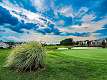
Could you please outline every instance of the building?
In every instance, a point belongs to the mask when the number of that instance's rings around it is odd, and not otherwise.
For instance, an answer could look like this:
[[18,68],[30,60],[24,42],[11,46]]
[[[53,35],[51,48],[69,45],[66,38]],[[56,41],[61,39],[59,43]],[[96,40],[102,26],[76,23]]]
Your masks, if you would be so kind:
[[0,42],[0,48],[9,48],[9,45],[8,44],[4,42]]

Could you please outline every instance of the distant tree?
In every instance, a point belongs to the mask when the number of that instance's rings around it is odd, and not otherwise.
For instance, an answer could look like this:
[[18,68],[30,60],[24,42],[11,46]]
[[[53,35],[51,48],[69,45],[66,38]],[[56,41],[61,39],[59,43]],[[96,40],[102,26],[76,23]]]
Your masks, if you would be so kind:
[[77,41],[73,44],[77,46],[79,45],[79,41]]
[[90,47],[90,42],[91,41],[87,40],[87,46]]
[[60,41],[60,45],[64,45],[69,46],[74,44],[73,39],[71,38],[66,38],[68,39],[63,39],[65,40]]
[[105,39],[106,41],[107,43],[107,38]]
[[105,48],[106,46],[106,40],[103,40],[102,43],[102,47]]

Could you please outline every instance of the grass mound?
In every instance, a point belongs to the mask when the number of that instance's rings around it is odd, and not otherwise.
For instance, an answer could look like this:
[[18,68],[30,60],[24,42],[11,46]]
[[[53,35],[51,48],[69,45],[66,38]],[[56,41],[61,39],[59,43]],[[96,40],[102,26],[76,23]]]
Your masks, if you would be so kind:
[[5,66],[10,68],[13,69],[14,69],[21,72],[25,71],[29,71],[36,70],[40,68],[43,68],[45,63],[45,52],[41,44],[36,42],[28,42],[30,43],[23,44],[19,46],[18,46],[12,50],[11,54],[9,55],[7,59],[6,64]]

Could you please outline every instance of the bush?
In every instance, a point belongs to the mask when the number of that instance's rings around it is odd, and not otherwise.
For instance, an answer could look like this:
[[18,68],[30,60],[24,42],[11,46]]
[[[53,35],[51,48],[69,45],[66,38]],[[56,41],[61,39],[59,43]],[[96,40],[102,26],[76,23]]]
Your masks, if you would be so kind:
[[41,44],[36,42],[29,42],[31,43],[22,44],[19,46],[17,46],[17,47],[13,49],[12,53],[8,56],[6,63],[6,67],[8,67],[12,69],[16,69],[15,70],[23,72],[24,71],[30,71],[39,69],[44,67],[45,61],[45,51]]

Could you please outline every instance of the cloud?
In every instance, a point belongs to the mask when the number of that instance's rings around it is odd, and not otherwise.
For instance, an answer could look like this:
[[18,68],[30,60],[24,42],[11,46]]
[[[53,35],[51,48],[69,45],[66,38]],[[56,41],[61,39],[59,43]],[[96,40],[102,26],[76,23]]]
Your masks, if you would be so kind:
[[81,17],[88,12],[89,9],[86,7],[81,7],[77,13],[75,13],[75,17],[81,18],[79,17]]
[[21,39],[15,36],[9,36],[4,38],[7,39],[9,41],[15,41],[20,42],[21,40]]
[[41,12],[45,12],[48,8],[46,4],[45,5],[45,0],[31,0],[32,5],[37,9],[37,11]]
[[80,32],[95,32],[95,31],[103,29],[103,27],[106,23],[107,25],[107,19],[106,18],[101,20],[100,21],[87,23],[82,23],[82,25],[76,25],[70,26],[67,28],[59,28],[61,31],[66,32],[73,32],[71,33]]
[[[34,13],[25,9],[24,9],[20,7],[14,6],[14,5],[10,3],[6,4],[5,3],[1,3],[1,5],[4,9],[5,11],[7,8],[8,11],[7,12],[11,15],[9,15],[6,17],[4,17],[5,21],[8,16],[10,16],[8,17],[13,16],[18,19],[18,25],[17,23],[15,27],[10,27],[11,29],[16,31],[21,32],[20,29],[23,28],[29,29],[34,28],[36,31],[36,27],[37,28],[42,30],[42,28],[48,29],[48,28],[50,24],[54,24],[53,21],[49,20],[48,18],[44,17],[39,13]],[[11,21],[9,24],[11,24],[12,21],[13,20],[8,20]]]
[[15,34],[18,33],[14,31],[9,28],[6,27],[11,25],[7,24],[6,24],[1,26],[0,27],[1,34],[0,35],[4,34],[8,34],[7,35],[11,34]]
[[[45,17],[44,17],[39,13],[34,13],[23,8],[15,6],[15,5],[8,3],[9,4],[1,3],[1,6],[9,11],[11,15],[15,17],[20,21],[22,20],[26,22],[24,23],[34,23],[40,25],[38,26],[43,26],[43,27],[47,26],[48,23],[52,23],[52,21],[48,19]],[[44,20],[45,20],[45,21],[44,22]]]
[[[105,16],[106,12],[106,8],[105,5],[102,5],[107,0],[97,1],[83,1],[87,3],[86,4],[82,2],[76,0],[70,1],[72,0],[68,1],[64,0],[65,1],[47,0],[28,0],[24,1],[14,0],[2,0],[2,2],[0,2],[0,34],[0,38],[2,35],[3,39],[13,39],[17,40],[15,37],[22,40],[25,35],[28,40],[30,36],[32,40],[36,40],[38,38],[38,40],[41,39],[41,40],[47,38],[48,35],[49,40],[51,40],[50,38],[54,36],[53,40],[59,37],[62,38],[60,37],[64,38],[68,36],[69,37],[73,37],[76,39],[82,39],[82,37],[88,39],[88,37],[94,39],[98,37],[105,36],[107,35],[107,34],[105,34],[107,30],[105,30],[107,29],[103,26],[107,24],[107,17]],[[94,5],[90,4],[92,3],[96,3]],[[10,31],[10,35],[5,33],[9,33]],[[100,4],[102,4],[101,5],[97,5]],[[21,34],[21,36],[18,35]],[[38,37],[37,38],[33,38],[36,37]],[[91,5],[93,6],[90,6]]]
[[29,33],[31,34],[24,34],[18,38],[22,41],[34,41],[45,42],[49,43],[47,42],[61,42],[59,41],[65,38],[59,35],[52,35],[54,34],[50,35],[51,34],[47,35],[49,34],[45,35],[41,34]]
[[89,13],[91,14],[86,14],[82,17],[81,21],[85,23],[89,23],[93,21],[96,17],[94,13]]
[[66,7],[62,7],[59,11],[59,13],[67,17],[74,17],[74,12],[72,6],[64,6]]
[[[97,39],[98,35],[100,35],[100,34],[96,33],[96,31],[98,31],[98,30],[103,30],[104,28],[103,28],[105,24],[107,24],[107,18],[103,18],[102,20],[96,22],[92,21],[87,23],[85,22],[80,25],[73,25],[73,26],[69,26],[70,27],[64,28],[63,26],[62,28],[59,28],[60,32],[64,33],[64,34],[67,34],[67,33],[72,35],[72,34],[77,34],[78,33],[80,34],[80,36],[85,35],[83,33],[89,33],[90,35],[88,35],[89,38],[91,36],[92,37],[93,36],[93,38],[92,39],[96,37]],[[85,34],[86,35],[86,34]],[[94,34],[94,35],[93,35]],[[103,35],[104,36],[104,35]]]

